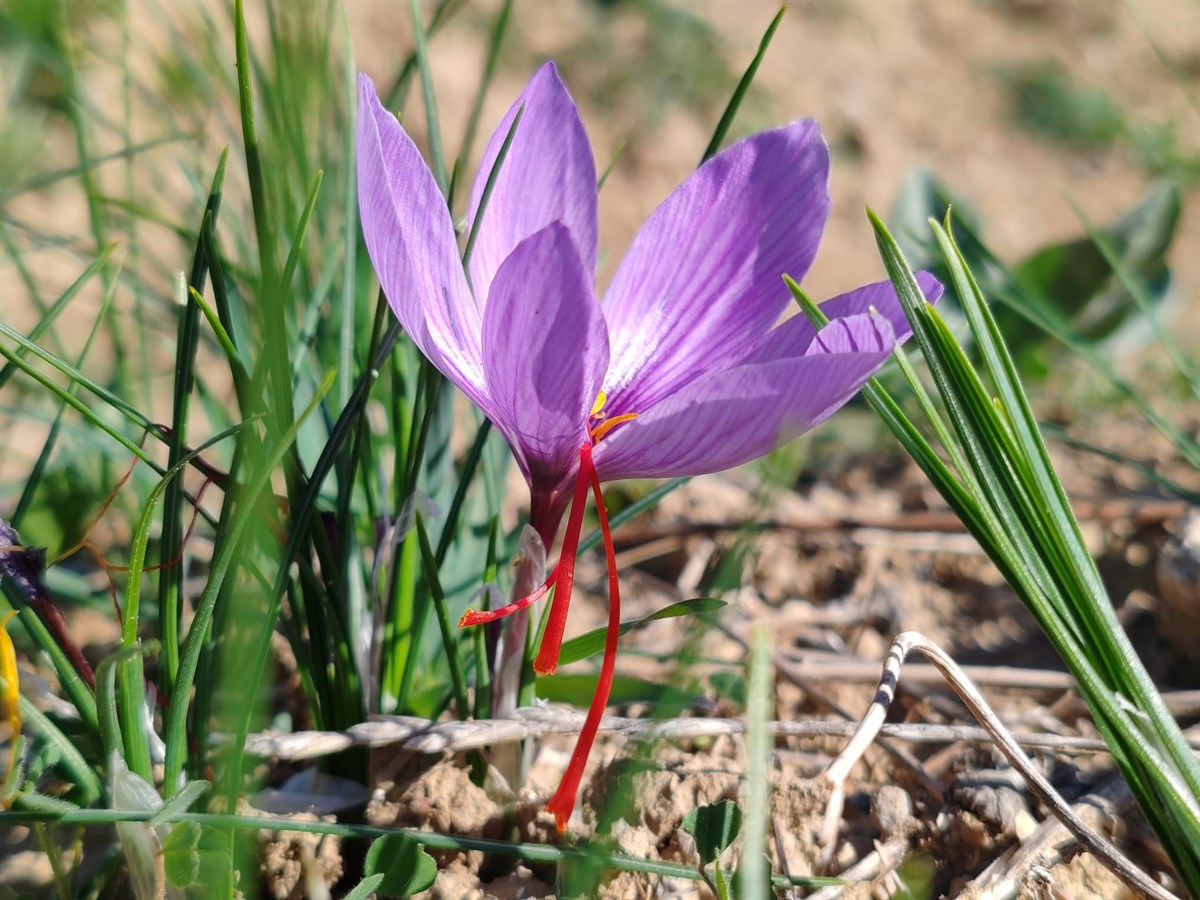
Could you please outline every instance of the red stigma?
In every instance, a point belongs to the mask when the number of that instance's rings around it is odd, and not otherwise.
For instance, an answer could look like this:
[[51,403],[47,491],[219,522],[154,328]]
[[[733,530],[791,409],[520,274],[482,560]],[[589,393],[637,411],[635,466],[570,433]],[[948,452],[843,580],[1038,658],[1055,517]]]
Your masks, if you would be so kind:
[[[564,776],[546,809],[554,814],[558,830],[564,831],[574,806],[575,797],[611,691],[615,668],[615,660],[620,621],[619,587],[614,548],[599,479],[592,458],[592,442],[604,434],[598,428],[581,447],[579,469],[566,531],[558,562],[544,583],[535,591],[503,607],[488,611],[467,611],[458,622],[460,627],[492,622],[532,605],[554,588],[554,595],[544,634],[532,668],[540,675],[553,674],[558,663],[573,586],[578,547],[589,486],[594,496],[605,549],[610,594],[609,615],[603,659],[596,690],[583,727]],[[631,417],[617,417],[606,424],[616,424]]]

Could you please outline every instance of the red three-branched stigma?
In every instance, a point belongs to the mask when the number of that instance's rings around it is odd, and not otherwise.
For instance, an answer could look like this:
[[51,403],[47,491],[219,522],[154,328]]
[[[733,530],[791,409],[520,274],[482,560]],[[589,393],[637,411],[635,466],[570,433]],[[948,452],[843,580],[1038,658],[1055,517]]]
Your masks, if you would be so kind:
[[554,814],[558,830],[564,830],[574,807],[575,797],[610,694],[614,676],[616,651],[620,630],[620,598],[614,546],[599,479],[592,458],[592,441],[598,437],[589,431],[589,440],[581,446],[579,470],[566,531],[558,562],[545,582],[535,591],[505,606],[490,611],[469,611],[459,620],[460,627],[491,622],[530,606],[554,588],[554,598],[534,668],[539,675],[554,673],[559,658],[574,579],[574,575],[584,511],[589,487],[594,495],[605,551],[610,592],[609,615],[603,659],[596,689],[582,729],[564,776],[546,809]]

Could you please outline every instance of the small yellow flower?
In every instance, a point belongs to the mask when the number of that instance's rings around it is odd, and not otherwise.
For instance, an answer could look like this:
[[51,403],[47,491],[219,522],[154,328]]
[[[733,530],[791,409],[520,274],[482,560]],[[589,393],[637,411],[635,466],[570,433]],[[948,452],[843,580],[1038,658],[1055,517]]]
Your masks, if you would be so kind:
[[21,729],[19,698],[19,682],[15,647],[7,631],[7,625],[16,613],[12,611],[0,621],[0,718],[8,721],[12,728],[8,772],[12,772],[17,764],[17,744]]

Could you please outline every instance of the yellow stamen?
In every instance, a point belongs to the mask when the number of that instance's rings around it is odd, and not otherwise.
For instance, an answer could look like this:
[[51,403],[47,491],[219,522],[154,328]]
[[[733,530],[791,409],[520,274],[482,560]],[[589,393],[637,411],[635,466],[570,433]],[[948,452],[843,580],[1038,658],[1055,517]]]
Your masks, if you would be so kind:
[[589,416],[591,418],[601,417],[603,415],[602,411],[607,399],[606,394],[603,390],[600,390],[598,394]]
[[599,442],[608,432],[621,423],[637,418],[639,414],[635,413],[626,413],[607,419],[589,431],[593,442]]

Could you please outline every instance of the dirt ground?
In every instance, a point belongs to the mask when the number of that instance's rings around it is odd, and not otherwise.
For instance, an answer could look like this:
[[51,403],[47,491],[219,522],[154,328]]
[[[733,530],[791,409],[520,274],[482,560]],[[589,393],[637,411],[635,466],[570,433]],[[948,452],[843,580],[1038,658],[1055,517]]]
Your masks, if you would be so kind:
[[[1200,115],[1188,102],[1200,63],[1200,6],[1185,0],[992,0],[874,0],[836,3],[798,1],[786,15],[738,127],[742,133],[795,117],[816,116],[834,149],[833,212],[807,287],[820,298],[883,276],[863,207],[887,211],[908,171],[924,165],[949,183],[978,210],[994,249],[1007,261],[1081,232],[1067,196],[1102,223],[1132,205],[1150,181],[1127,148],[1078,152],[1017,127],[999,71],[1027,61],[1053,60],[1081,82],[1101,87],[1141,123],[1176,122],[1184,149],[1200,151]],[[704,696],[691,716],[740,715],[713,674],[744,658],[752,625],[766,623],[775,639],[775,720],[851,719],[866,709],[891,636],[919,629],[971,670],[1006,723],[1013,729],[1087,740],[1097,733],[1034,622],[910,463],[868,441],[839,452],[814,442],[821,473],[764,501],[744,472],[698,479],[617,535],[627,618],[694,594],[718,562],[743,549],[742,590],[729,594],[728,630],[695,635],[674,622],[657,623],[624,641],[621,672],[673,684],[685,674]],[[918,896],[984,896],[969,884],[994,863],[1015,879],[1012,896],[1119,897],[1124,889],[1090,856],[1065,847],[1035,866],[1016,852],[1048,833],[1043,810],[990,747],[968,740],[880,745],[855,769],[834,858],[824,863],[816,837],[828,797],[817,777],[845,739],[779,737],[774,746],[771,853],[774,870],[797,875],[866,871],[844,897],[891,896],[902,878]],[[693,101],[688,81],[714,77],[685,47],[679,74],[663,73],[646,14],[634,3],[607,6],[582,0],[517,0],[516,31],[484,111],[484,125],[497,120],[538,60],[555,57],[577,100],[602,167],[621,141],[629,142],[601,197],[601,238],[609,274],[645,215],[695,166],[733,81]],[[1182,546],[1196,512],[1096,456],[1054,450],[1121,617],[1185,725],[1200,720],[1200,589]],[[645,745],[617,736],[597,744],[571,837],[589,835],[603,809],[613,847],[638,856],[694,864],[694,848],[680,823],[699,804],[739,798],[747,751],[743,735],[731,734]],[[550,844],[563,840],[540,809],[563,767],[570,737],[533,740],[529,783],[513,795],[474,786],[463,754],[408,755],[391,748],[376,750],[367,822]],[[549,864],[519,867],[477,851],[437,855],[442,870],[430,898],[553,897],[560,874]],[[452,136],[462,132],[495,3],[479,2],[431,46],[444,126]],[[1107,446],[1149,460],[1196,490],[1200,480],[1181,466],[1161,439],[1118,406],[1085,419],[1072,404],[1089,389],[1075,385],[1039,405],[1081,436],[1104,434]],[[765,0],[714,0],[675,5],[712,26],[718,62],[736,80],[777,6]],[[411,43],[403,4],[354,0],[346,3],[356,61],[369,74],[388,75]],[[269,839],[264,851],[267,887],[277,897],[312,896],[315,882],[336,880],[343,867],[336,843]],[[1186,348],[1200,355],[1200,206],[1190,192],[1170,259],[1177,278],[1167,314]],[[903,678],[893,722],[973,725],[965,710],[928,668],[913,662]],[[1159,849],[1118,787],[1096,813],[1097,826],[1151,873],[1167,871]],[[1112,771],[1102,752],[1038,752],[1043,771],[1069,800],[1086,798]],[[711,896],[703,886],[663,877],[618,875],[598,891],[609,898]],[[601,625],[603,569],[592,559],[582,562],[572,633]],[[22,312],[12,272],[0,270],[5,320],[20,328]],[[748,542],[728,526],[752,513],[778,524]],[[1,429],[12,457],[36,452],[37,435]],[[1155,48],[1185,68],[1182,87],[1166,71]],[[1193,435],[1200,427],[1200,410],[1172,412]],[[609,710],[618,716],[650,713],[635,705]],[[85,211],[67,206],[62,221],[84,220]],[[836,433],[851,436],[865,428],[849,423]],[[668,659],[687,654],[686,673]]]

